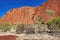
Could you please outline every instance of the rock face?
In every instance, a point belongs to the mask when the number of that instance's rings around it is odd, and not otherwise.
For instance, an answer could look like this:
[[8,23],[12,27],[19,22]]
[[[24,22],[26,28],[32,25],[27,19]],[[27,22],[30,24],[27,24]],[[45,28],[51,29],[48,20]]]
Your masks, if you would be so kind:
[[28,24],[29,23],[33,23],[34,22],[31,17],[34,15],[31,15],[35,13],[35,12],[33,7],[23,7],[19,8],[14,9],[16,8],[14,8],[9,11],[2,17],[1,22],[6,22],[16,24],[20,23],[19,24],[23,23]]
[[[60,0],[48,0],[39,7],[37,7],[38,11],[39,12],[35,15],[41,15],[44,21],[47,21],[58,16],[60,16],[60,11],[59,13],[60,9],[60,4],[59,6]],[[51,16],[48,16],[46,13],[47,8],[49,10],[55,11],[53,12],[55,13]]]
[[[43,21],[47,21],[57,17],[58,16],[60,16],[60,11],[59,13],[60,9],[60,0],[48,0],[40,6],[36,7],[29,7],[27,6],[19,8],[14,8],[7,12],[0,20],[1,23],[6,22],[16,24],[23,24],[21,23],[27,24],[31,24],[35,22],[36,18],[38,18],[40,15],[42,17]],[[46,10],[50,10],[54,11],[54,12],[52,16],[48,16],[46,13]]]

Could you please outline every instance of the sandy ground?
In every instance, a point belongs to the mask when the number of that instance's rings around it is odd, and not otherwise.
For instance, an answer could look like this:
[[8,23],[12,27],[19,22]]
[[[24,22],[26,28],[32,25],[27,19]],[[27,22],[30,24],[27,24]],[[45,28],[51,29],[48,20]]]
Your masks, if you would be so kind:
[[60,33],[56,34],[52,33],[54,34],[47,33],[35,34],[20,34],[8,33],[0,33],[0,36],[10,35],[14,35],[18,36],[16,40],[60,40]]
[[25,35],[23,34],[20,36],[19,37],[17,40],[60,40],[60,36],[54,35],[50,35],[45,33],[43,34],[30,34],[26,35],[28,34]]

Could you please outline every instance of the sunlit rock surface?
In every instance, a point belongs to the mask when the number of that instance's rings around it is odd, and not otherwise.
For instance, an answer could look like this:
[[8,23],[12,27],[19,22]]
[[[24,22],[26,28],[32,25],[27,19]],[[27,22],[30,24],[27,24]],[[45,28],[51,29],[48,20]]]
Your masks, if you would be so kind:
[[[0,23],[6,22],[16,24],[23,24],[21,23],[27,24],[31,24],[35,22],[36,18],[38,18],[40,15],[42,17],[43,21],[47,21],[57,17],[58,16],[60,16],[60,0],[48,0],[45,2],[41,4],[43,5],[36,7],[30,7],[26,6],[19,8],[14,8],[10,10],[0,19]],[[49,16],[46,14],[46,10],[48,10],[46,9],[54,11],[53,15]]]

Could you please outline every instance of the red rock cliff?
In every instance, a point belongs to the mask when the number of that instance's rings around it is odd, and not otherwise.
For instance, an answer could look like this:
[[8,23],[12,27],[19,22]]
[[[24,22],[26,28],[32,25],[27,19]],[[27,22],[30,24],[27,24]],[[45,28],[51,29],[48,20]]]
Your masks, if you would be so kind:
[[[44,21],[47,21],[54,18],[58,16],[60,16],[60,0],[48,0],[39,7],[37,7],[38,9],[38,13],[35,15],[39,15],[39,13],[42,17]],[[54,12],[54,14],[53,15],[48,17],[48,15],[46,13],[46,9],[51,10],[55,11]]]
[[[14,8],[7,12],[0,20],[1,23],[6,22],[15,24],[19,23],[18,24],[24,23],[25,24],[31,24],[35,22],[33,21],[35,21],[37,17],[41,16],[44,21],[47,21],[52,19],[58,16],[60,16],[60,0],[48,0],[40,6],[38,7],[24,7],[18,8]],[[51,16],[48,16],[46,13],[47,8],[49,10],[53,10],[54,12],[55,13]],[[34,19],[31,18],[34,16]]]
[[23,7],[19,8],[14,9],[16,8],[14,8],[9,11],[2,17],[1,22],[6,22],[15,24],[19,23],[19,24],[23,23],[28,24],[29,23],[33,23],[34,22],[31,17],[34,15],[31,15],[35,13],[35,12],[33,7]]

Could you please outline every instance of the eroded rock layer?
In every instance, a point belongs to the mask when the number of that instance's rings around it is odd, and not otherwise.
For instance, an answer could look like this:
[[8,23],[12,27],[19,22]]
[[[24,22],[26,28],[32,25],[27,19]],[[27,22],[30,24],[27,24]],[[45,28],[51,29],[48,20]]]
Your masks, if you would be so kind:
[[[31,24],[35,22],[36,18],[38,18],[40,15],[42,17],[43,21],[47,21],[57,17],[60,16],[60,0],[48,0],[41,5],[42,6],[34,7],[30,7],[26,6],[19,8],[14,8],[9,11],[0,19],[0,23],[9,22],[7,23],[19,24],[23,24],[21,23],[27,24]],[[46,10],[51,10],[55,12],[50,16],[47,15]]]

